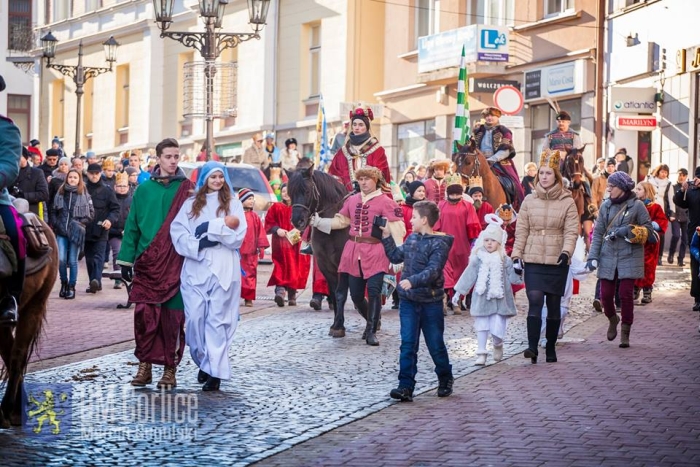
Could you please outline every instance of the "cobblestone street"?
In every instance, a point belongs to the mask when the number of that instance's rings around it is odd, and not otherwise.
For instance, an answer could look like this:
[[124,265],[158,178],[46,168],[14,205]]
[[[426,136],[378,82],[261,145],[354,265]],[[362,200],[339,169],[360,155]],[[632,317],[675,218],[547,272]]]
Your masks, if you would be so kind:
[[[690,301],[674,269],[658,278],[665,291],[659,292],[652,307],[638,308],[639,333],[635,327],[624,373],[619,348],[601,338],[606,320],[589,307],[594,280],[583,283],[581,298],[575,297],[557,365],[539,365],[533,368],[519,355],[525,347],[524,294],[519,293],[519,315],[511,321],[506,348],[506,361],[483,368],[472,366],[476,345],[469,315],[446,317],[446,339],[457,381],[454,397],[439,401],[434,397],[436,381],[426,349],[421,349],[416,403],[397,405],[388,398],[388,391],[396,384],[399,343],[398,312],[384,307],[379,347],[368,347],[360,338],[364,324],[352,307],[347,312],[347,338],[335,339],[326,336],[332,313],[308,310],[309,291],[302,294],[297,308],[277,308],[268,300],[260,300],[244,315],[230,352],[234,379],[223,383],[221,393],[202,393],[196,380],[197,370],[187,354],[178,372],[178,390],[163,394],[153,389],[135,390],[128,383],[136,368],[132,342],[106,338],[110,329],[104,329],[101,346],[92,346],[83,326],[61,329],[60,321],[50,317],[43,354],[59,334],[88,350],[72,354],[72,364],[54,357],[44,370],[38,361],[27,380],[30,390],[48,385],[70,393],[71,421],[55,439],[24,429],[0,430],[0,443],[5,465],[142,465],[170,463],[184,465],[245,465],[267,458],[262,465],[418,465],[439,464],[466,465],[462,455],[481,444],[478,458],[492,464],[522,464],[507,449],[539,443],[544,432],[555,429],[565,446],[589,432],[599,442],[605,434],[594,426],[603,423],[616,443],[629,439],[625,433],[615,434],[626,418],[645,426],[649,424],[642,411],[646,407],[658,417],[668,416],[681,421],[698,408],[696,400],[683,382],[688,378],[697,390],[698,369],[678,351],[698,346],[697,313],[673,310],[673,306]],[[645,398],[605,415],[595,412],[616,406],[610,398],[635,397],[628,391],[631,382],[652,389],[672,380],[685,399],[663,390],[665,400],[677,400],[678,407],[650,406],[656,394],[636,396]],[[113,313],[123,326],[123,337],[130,338],[131,310],[115,310],[101,302],[102,309],[74,311],[52,309],[52,314]],[[649,357],[652,343],[662,341],[643,325],[652,317],[655,325],[680,333],[671,346],[660,346],[654,359]],[[670,431],[663,439],[670,448],[694,440],[694,455],[700,456],[697,440],[700,423],[692,422],[672,447]],[[190,411],[187,417],[161,418],[185,404]],[[557,445],[527,452],[532,456],[558,452]],[[649,380],[662,361],[673,378],[664,372]],[[666,313],[688,326],[682,330],[677,322],[658,318]],[[416,437],[420,443],[408,450],[405,442]],[[500,429],[497,433],[488,421],[494,417]],[[545,401],[551,393],[555,403],[551,408]],[[521,433],[524,427],[532,427],[533,434]],[[122,345],[123,350],[99,355]],[[89,298],[105,301],[108,294]],[[260,286],[259,296],[270,292]],[[502,401],[497,394],[509,394]],[[536,409],[526,401],[536,401]],[[657,419],[656,426],[667,426]]]

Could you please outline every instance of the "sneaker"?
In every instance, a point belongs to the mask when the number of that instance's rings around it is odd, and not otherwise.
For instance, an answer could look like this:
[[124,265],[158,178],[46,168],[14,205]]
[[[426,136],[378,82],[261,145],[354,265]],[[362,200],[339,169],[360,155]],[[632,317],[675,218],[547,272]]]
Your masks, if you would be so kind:
[[122,289],[122,284],[121,280],[115,280],[115,282],[113,288],[116,289]]
[[437,393],[438,397],[447,397],[451,395],[453,391],[453,387],[454,379],[453,377],[449,377],[448,379],[440,383],[438,387]]
[[313,255],[313,251],[310,243],[302,242],[302,244],[300,248],[300,254],[307,255]]
[[598,312],[602,312],[603,310],[601,301],[598,299],[594,299],[592,306],[593,306],[594,310]]
[[390,393],[390,398],[399,400],[402,402],[410,402],[413,400],[412,396],[413,390],[408,388],[402,387],[397,387],[399,388],[392,389]]
[[478,354],[474,364],[476,366],[484,366],[486,363],[487,358],[487,354]]
[[501,346],[494,346],[493,349],[493,357],[494,361],[499,362],[503,359],[503,352],[504,350],[503,345],[499,345]]

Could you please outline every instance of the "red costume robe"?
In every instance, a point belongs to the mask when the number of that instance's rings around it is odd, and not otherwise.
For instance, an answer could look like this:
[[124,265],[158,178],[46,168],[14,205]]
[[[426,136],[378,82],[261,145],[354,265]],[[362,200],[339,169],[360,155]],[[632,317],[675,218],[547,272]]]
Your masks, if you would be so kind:
[[437,204],[446,199],[446,190],[447,184],[444,178],[439,180],[434,178],[430,178],[423,182],[425,186],[426,196],[425,200],[431,201]]
[[[654,243],[647,242],[644,246],[644,277],[640,279],[635,279],[635,286],[641,288],[652,288],[655,281],[655,274],[657,266],[658,256],[660,246],[658,241]],[[668,220],[660,204],[652,202],[646,206],[652,222],[656,222],[661,229],[661,233],[665,233],[668,226]]]
[[268,211],[265,220],[265,229],[267,234],[272,234],[272,252],[273,270],[267,286],[278,286],[296,289],[303,289],[306,285],[310,268],[310,256],[300,254],[300,242],[292,245],[286,237],[279,237],[273,230],[275,226],[289,231],[294,228],[291,222],[292,207],[283,202],[273,203]]
[[404,203],[401,206],[403,213],[403,221],[406,229],[406,233],[404,237],[404,241],[412,232],[411,218],[413,213],[413,206]]
[[467,266],[471,250],[471,242],[477,238],[481,231],[481,226],[476,211],[472,205],[462,199],[455,204],[445,201],[439,203],[440,217],[433,229],[454,236],[454,241],[444,269],[444,289],[452,289]]
[[[354,172],[359,169],[365,166],[372,166],[378,168],[382,173],[387,185],[391,182],[391,176],[387,159],[384,149],[380,145],[376,138],[371,137],[359,148],[359,153],[355,153],[348,138],[345,145],[336,153],[328,169],[328,173],[339,178],[346,187],[349,192],[353,191]],[[352,160],[352,167],[350,163]]]
[[242,245],[240,249],[240,259],[241,267],[245,274],[241,279],[241,297],[245,300],[254,300],[256,296],[257,276],[257,267],[260,254],[270,245],[261,220],[258,214],[251,210],[245,210],[245,216],[248,228]]
[[483,201],[479,209],[476,210],[480,223],[482,230],[486,228],[487,224],[484,217],[488,214],[491,214],[495,212],[492,206],[487,201]]

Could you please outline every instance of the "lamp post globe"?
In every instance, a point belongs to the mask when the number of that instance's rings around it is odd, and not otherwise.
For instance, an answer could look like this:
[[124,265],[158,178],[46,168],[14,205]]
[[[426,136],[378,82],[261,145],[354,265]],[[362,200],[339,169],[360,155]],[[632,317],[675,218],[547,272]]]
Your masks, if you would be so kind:
[[104,48],[106,61],[112,65],[117,59],[117,49],[120,44],[115,40],[113,36],[110,36],[110,38],[102,44]]
[[43,53],[43,57],[47,58],[49,61],[55,57],[55,51],[58,40],[54,37],[50,30],[46,35],[41,38],[42,47]]
[[174,4],[174,0],[153,0],[155,19],[158,24],[159,28],[164,32],[169,27],[172,22],[172,15]]
[[266,20],[270,4],[270,0],[248,0],[249,20],[253,28],[256,33],[262,30],[266,24]]

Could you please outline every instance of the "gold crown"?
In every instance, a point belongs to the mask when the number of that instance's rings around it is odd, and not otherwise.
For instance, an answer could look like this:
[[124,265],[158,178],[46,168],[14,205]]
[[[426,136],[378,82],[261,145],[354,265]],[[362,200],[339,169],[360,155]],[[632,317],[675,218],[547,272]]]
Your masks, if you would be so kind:
[[454,173],[456,174],[451,174],[446,176],[445,179],[446,186],[453,185],[462,185],[462,176],[458,173]]
[[470,189],[472,188],[479,187],[483,189],[483,180],[481,176],[477,175],[478,176],[470,176],[468,180],[468,185]]
[[539,167],[546,166],[550,168],[559,170],[560,158],[560,153],[557,149],[556,151],[544,150],[541,154],[540,158]]

